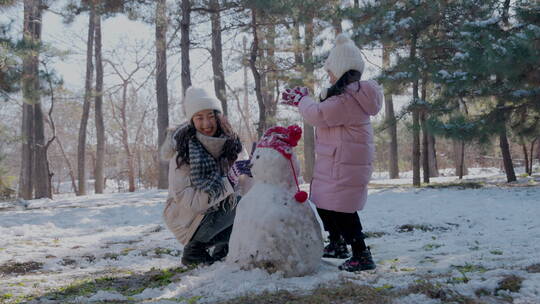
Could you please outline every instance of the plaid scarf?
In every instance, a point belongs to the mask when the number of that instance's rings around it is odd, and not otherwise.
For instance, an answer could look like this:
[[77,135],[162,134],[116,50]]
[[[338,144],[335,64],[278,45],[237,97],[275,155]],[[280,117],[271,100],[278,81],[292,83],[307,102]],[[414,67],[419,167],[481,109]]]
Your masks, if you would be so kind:
[[192,185],[197,189],[208,193],[211,200],[217,198],[225,192],[225,187],[222,180],[222,171],[218,163],[195,137],[189,141],[190,163],[190,177]]

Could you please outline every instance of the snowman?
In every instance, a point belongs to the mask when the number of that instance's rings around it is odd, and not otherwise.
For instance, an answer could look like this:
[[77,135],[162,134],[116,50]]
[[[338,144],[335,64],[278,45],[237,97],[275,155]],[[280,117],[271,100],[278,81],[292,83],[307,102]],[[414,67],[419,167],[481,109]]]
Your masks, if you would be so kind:
[[299,163],[292,149],[301,137],[302,129],[296,125],[287,127],[274,127],[267,130],[258,144],[252,158],[252,164],[253,186],[239,202],[229,244],[229,252],[226,263],[238,265],[242,269],[262,268],[270,273],[282,272],[284,277],[306,276],[318,270],[323,251],[323,243],[320,226],[311,207],[306,203],[307,193],[299,189],[297,177],[300,171]]

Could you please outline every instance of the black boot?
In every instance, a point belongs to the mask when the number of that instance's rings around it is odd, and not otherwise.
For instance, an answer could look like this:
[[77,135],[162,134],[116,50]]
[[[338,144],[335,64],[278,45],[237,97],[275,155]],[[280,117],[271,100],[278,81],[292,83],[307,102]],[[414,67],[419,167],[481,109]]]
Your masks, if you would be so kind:
[[372,270],[376,268],[376,264],[373,261],[369,246],[362,251],[356,253],[353,246],[353,256],[338,267],[340,268],[338,269],[352,272],[368,270]]
[[227,256],[228,252],[228,244],[224,243],[226,244],[219,244],[215,246],[212,254],[212,258],[214,261],[215,262],[221,261]]
[[201,264],[212,265],[213,261],[212,257],[208,253],[207,248],[207,244],[192,240],[184,247],[183,255],[181,260],[182,264],[186,266],[191,265],[197,265]]
[[351,256],[349,252],[346,244],[342,237],[338,237],[337,240],[333,238],[330,239],[330,242],[324,249],[323,257],[330,258],[345,259]]

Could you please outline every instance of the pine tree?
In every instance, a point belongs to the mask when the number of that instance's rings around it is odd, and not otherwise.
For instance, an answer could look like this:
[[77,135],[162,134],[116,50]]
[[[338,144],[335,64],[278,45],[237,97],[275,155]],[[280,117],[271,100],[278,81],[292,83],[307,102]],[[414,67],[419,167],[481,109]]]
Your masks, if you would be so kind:
[[[412,154],[413,180],[413,185],[420,186],[420,166],[421,162],[420,139],[421,119],[426,115],[428,107],[426,101],[420,98],[420,78],[424,79],[421,85],[426,86],[431,81],[427,70],[433,60],[435,51],[439,46],[431,42],[439,35],[439,27],[445,16],[447,1],[411,1],[385,0],[367,3],[362,7],[354,7],[346,11],[346,15],[356,24],[354,37],[358,44],[364,46],[374,45],[378,46],[392,44],[392,46],[400,55],[392,65],[386,67],[380,78],[385,88],[385,94],[400,93],[412,86],[412,99],[407,109],[412,115],[413,122],[412,126],[413,136]],[[429,168],[429,157],[424,157],[425,168]],[[429,176],[429,170],[425,170],[425,177]],[[425,133],[428,129],[423,127]]]
[[10,95],[20,90],[21,62],[18,53],[20,53],[20,46],[17,46],[16,42],[11,39],[8,34],[11,28],[9,24],[0,24],[0,101],[9,99]]
[[[490,1],[475,9],[481,14],[477,19],[466,20],[457,25],[449,34],[449,49],[454,51],[454,56],[443,63],[446,68],[434,73],[437,83],[441,85],[442,99],[465,100],[481,110],[469,118],[461,117],[448,121],[442,127],[446,133],[478,140],[487,140],[494,135],[498,135],[508,183],[516,180],[508,143],[508,123],[512,114],[518,111],[525,111],[530,114],[539,112],[540,106],[537,101],[540,93],[539,79],[540,51],[539,45],[540,31],[538,16],[539,4],[526,1],[516,1],[512,7],[500,6],[500,1]],[[515,21],[509,21],[507,17],[509,8],[515,11]]]

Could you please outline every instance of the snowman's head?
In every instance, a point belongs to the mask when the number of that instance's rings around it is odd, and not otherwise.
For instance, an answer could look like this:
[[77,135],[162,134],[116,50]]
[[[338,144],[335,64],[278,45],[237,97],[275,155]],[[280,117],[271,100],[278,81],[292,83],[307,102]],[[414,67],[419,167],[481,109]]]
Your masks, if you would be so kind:
[[277,151],[271,148],[257,147],[252,158],[252,166],[251,171],[256,182],[261,182],[278,185],[282,185],[288,188],[295,188],[296,186],[294,179],[292,168],[294,167],[297,177],[299,178],[300,166],[295,154],[293,153],[290,160]]

